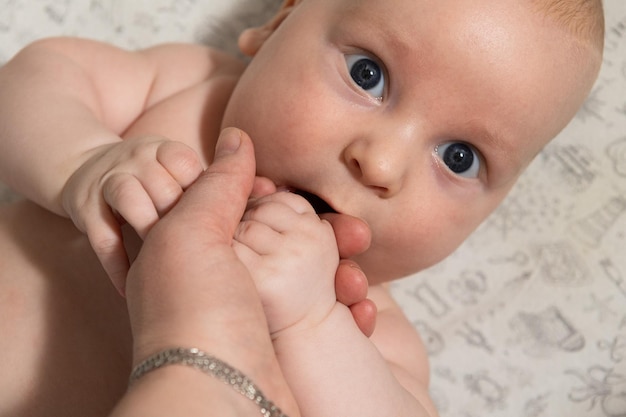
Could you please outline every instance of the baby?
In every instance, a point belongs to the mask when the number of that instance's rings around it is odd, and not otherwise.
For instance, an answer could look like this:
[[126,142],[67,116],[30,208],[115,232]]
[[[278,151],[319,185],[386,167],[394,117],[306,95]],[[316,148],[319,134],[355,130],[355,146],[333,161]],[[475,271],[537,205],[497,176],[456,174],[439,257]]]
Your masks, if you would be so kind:
[[[121,290],[128,265],[118,220],[122,217],[142,238],[211,160],[220,129],[233,125],[250,135],[255,145],[257,173],[284,189],[307,195],[319,212],[331,210],[364,219],[373,234],[371,248],[355,258],[370,279],[370,297],[378,306],[377,328],[369,340],[355,330],[354,322],[335,301],[327,284],[321,291],[324,302],[314,301],[304,286],[287,290],[262,278],[283,262],[284,246],[243,223],[236,237],[238,253],[249,266],[269,307],[287,306],[290,315],[299,307],[285,304],[297,293],[305,298],[311,311],[292,322],[283,323],[284,314],[267,311],[277,354],[302,410],[311,415],[347,414],[435,415],[427,398],[428,365],[418,337],[382,284],[425,268],[449,255],[506,195],[530,160],[571,120],[595,81],[602,55],[603,20],[600,0],[469,0],[459,1],[286,0],[274,18],[263,27],[246,30],[239,39],[242,52],[253,57],[247,65],[232,57],[197,45],[163,45],[135,53],[76,38],[44,40],[27,48],[0,70],[0,139],[0,179],[48,211],[26,201],[0,211],[0,245],[4,259],[0,276],[3,316],[15,318],[2,324],[4,360],[20,365],[1,381],[2,415],[105,415],[126,387],[131,343],[124,303],[105,282],[106,273]],[[295,193],[278,193],[254,201],[243,220],[291,231],[305,227],[299,221],[285,227],[275,206],[310,216],[312,209]],[[309,236],[302,245],[315,253],[308,283],[318,274],[326,278],[338,264]],[[318,222],[314,236],[328,236],[327,224]],[[67,217],[88,236],[94,251],[69,221],[51,213]],[[303,269],[282,269],[276,280]]]

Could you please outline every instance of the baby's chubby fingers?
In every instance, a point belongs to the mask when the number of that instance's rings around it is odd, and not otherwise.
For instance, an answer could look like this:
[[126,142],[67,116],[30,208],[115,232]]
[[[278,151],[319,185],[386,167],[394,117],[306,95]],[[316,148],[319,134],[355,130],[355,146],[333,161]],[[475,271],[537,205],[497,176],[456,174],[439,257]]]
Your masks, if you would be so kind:
[[158,164],[153,164],[142,168],[144,169],[137,173],[135,175],[143,188],[151,200],[156,211],[161,218],[170,211],[172,207],[176,204],[184,192],[184,188],[176,181],[164,167]]
[[[250,204],[236,230],[234,236],[235,243],[243,245],[257,256],[265,256],[283,252],[288,245],[294,248],[292,239],[297,233],[301,238],[315,233],[315,227],[319,227],[320,220],[316,216],[312,209],[308,210],[305,205],[309,204],[305,201],[298,201],[300,197],[286,192],[281,192],[255,200],[250,208]],[[249,256],[239,256],[246,265],[254,267],[254,258]],[[238,254],[246,253],[234,246]]]
[[269,179],[265,177],[260,177],[255,177],[253,188],[251,194],[251,199],[257,199],[277,192],[276,185]]
[[158,144],[156,151],[156,160],[158,164],[148,166],[145,172],[140,173],[140,181],[150,196],[158,213],[162,217],[173,207],[180,198],[185,189],[192,185],[203,171],[202,163],[199,155],[191,148],[183,143],[175,141],[163,141]]
[[129,149],[130,159],[120,164],[105,180],[105,199],[138,233],[143,238],[158,219],[166,214],[178,201],[186,188],[193,184],[203,170],[199,155],[193,149],[182,143],[157,137],[144,137],[134,139],[135,146]]
[[86,219],[84,226],[91,245],[95,253],[114,286],[121,295],[124,295],[125,280],[130,266],[129,260],[123,242],[121,228],[113,213],[109,210],[105,208],[106,212],[96,216],[92,216]]
[[[248,201],[247,212],[251,212],[256,208],[265,205],[274,203],[284,205],[288,207],[297,214],[315,213],[314,209],[308,201],[304,197],[286,190],[277,190],[274,186],[275,192],[271,193],[263,193],[257,196],[253,195],[251,199]],[[262,188],[258,183],[265,180],[261,178],[255,179],[256,187]]]
[[240,223],[235,231],[233,244],[233,248],[236,252],[241,260],[249,267],[253,268],[258,257],[271,254],[280,249],[283,242],[283,238],[280,233],[262,222],[255,220],[247,220]]
[[159,145],[156,155],[157,160],[168,172],[175,181],[179,184],[182,189],[188,188],[198,177],[204,170],[199,154],[191,148],[183,143],[175,141],[166,141]]
[[105,201],[112,211],[122,217],[127,223],[131,225],[141,238],[144,239],[151,227],[158,221],[159,217],[153,202],[141,183],[136,177],[130,174],[122,173],[117,173],[108,177],[103,184],[102,192]]
[[242,222],[247,222],[254,221],[263,223],[278,232],[285,232],[292,229],[297,223],[307,218],[313,223],[317,224],[321,221],[308,201],[299,195],[285,191],[281,191],[259,198],[254,198],[249,201],[247,209],[242,218]]

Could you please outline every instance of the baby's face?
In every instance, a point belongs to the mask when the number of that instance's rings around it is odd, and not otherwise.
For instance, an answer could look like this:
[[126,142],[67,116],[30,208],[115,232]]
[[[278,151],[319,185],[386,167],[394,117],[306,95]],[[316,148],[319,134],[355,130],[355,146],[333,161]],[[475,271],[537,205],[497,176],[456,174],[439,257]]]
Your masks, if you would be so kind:
[[318,195],[337,211],[365,219],[372,231],[372,247],[357,259],[372,283],[387,281],[429,267],[451,253],[501,201],[533,157],[571,118],[589,90],[595,71],[593,65],[581,74],[580,63],[573,61],[575,43],[545,20],[528,10],[517,0],[396,0],[389,2],[374,0],[303,0],[257,52],[233,94],[224,119],[224,126],[236,126],[249,133],[255,144],[259,175],[266,176],[276,183]]

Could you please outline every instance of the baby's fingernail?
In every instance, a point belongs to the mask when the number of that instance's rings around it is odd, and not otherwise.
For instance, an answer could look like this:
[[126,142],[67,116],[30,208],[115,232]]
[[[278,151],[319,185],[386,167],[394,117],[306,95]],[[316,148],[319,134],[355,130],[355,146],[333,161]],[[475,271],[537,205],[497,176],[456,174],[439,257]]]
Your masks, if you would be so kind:
[[241,135],[239,130],[230,128],[223,131],[220,136],[216,145],[216,151],[215,156],[218,157],[223,156],[234,153],[240,147],[241,143]]

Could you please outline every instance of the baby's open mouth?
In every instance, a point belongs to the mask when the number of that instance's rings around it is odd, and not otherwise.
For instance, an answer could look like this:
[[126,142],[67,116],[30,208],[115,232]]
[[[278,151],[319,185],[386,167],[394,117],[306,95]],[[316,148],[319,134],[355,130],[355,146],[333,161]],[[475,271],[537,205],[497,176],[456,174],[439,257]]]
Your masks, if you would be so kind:
[[315,210],[317,214],[330,213],[337,213],[328,203],[318,196],[314,194],[301,190],[294,190],[293,192],[305,198],[312,206]]

